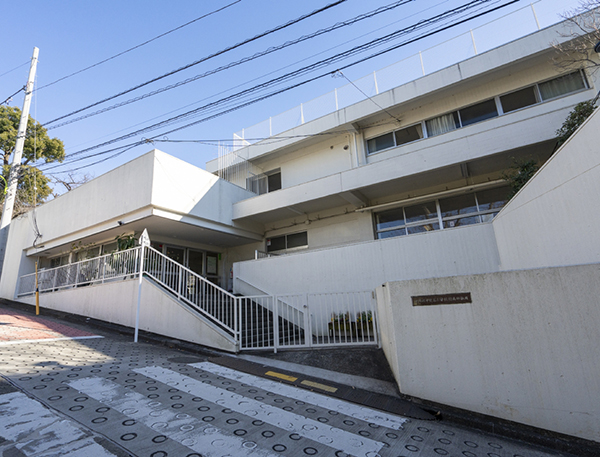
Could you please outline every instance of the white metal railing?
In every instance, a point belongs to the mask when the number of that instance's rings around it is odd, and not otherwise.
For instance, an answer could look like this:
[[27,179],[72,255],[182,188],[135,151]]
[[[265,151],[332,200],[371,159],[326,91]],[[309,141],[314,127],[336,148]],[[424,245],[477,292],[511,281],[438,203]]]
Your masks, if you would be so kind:
[[242,323],[240,345],[240,350],[272,349],[276,351],[280,348],[317,347],[348,345],[379,345],[377,316],[375,302],[371,291],[354,292],[309,294],[267,295],[248,297],[240,297],[240,319]]
[[258,250],[255,250],[255,260],[259,259],[272,257],[277,256],[281,255],[280,254],[270,253]]
[[[139,263],[140,247],[105,255],[54,268],[38,271],[38,289],[40,293],[62,290],[77,287],[135,277],[139,272]],[[35,273],[21,276],[17,290],[17,297],[28,295],[35,293]]]
[[238,314],[237,297],[198,274],[178,263],[151,247],[146,247],[146,253],[144,259],[144,273],[174,295],[177,299],[186,303],[191,306],[202,315],[225,330],[237,339],[238,333]]
[[[233,134],[233,152],[220,157],[219,167],[249,160],[235,151],[251,144],[278,134],[391,89],[407,83],[522,37],[562,20],[557,14],[553,21],[548,11],[542,11],[546,5],[538,1],[503,16],[379,70],[280,114]],[[540,26],[540,18],[545,18],[544,23]]]
[[[241,350],[268,349],[349,345],[378,344],[376,309],[371,291],[337,293],[236,296],[152,248],[143,246],[38,272],[38,289],[40,293],[47,293],[119,280],[139,278],[141,258],[143,253],[143,273],[175,298],[193,308],[204,318],[215,324],[235,339]],[[16,297],[34,294],[36,290],[35,273],[20,277]]]

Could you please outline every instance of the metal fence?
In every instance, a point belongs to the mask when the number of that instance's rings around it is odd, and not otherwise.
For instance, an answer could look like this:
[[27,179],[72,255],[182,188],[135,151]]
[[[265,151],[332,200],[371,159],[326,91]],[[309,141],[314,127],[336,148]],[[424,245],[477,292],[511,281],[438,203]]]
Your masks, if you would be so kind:
[[[43,293],[107,282],[136,277],[139,273],[140,248],[134,248],[129,250],[114,253],[54,268],[39,270],[38,275],[38,291]],[[17,289],[17,297],[28,295],[36,292],[36,274],[32,274],[21,276]]]
[[[38,272],[38,287],[40,294],[127,279],[139,278],[142,253],[143,251],[143,272],[167,293],[194,309],[200,315],[228,333],[238,342],[240,350],[274,350],[287,348],[318,347],[328,346],[378,344],[376,309],[373,296],[371,291],[337,293],[236,296],[152,248],[144,246]],[[34,294],[36,289],[35,273],[20,277],[17,297]]]
[[371,291],[355,292],[308,294],[268,295],[240,298],[240,317],[242,324],[240,350],[300,348],[357,345],[379,345],[377,316],[375,302]]

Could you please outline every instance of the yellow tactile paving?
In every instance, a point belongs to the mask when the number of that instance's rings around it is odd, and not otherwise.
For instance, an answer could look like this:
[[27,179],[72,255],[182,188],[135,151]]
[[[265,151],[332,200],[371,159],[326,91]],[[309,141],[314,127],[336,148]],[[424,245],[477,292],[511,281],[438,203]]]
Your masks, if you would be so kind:
[[317,388],[328,392],[335,392],[339,389],[330,386],[315,382],[306,380],[302,380],[304,381],[301,381],[301,384],[311,387]]
[[271,371],[269,371],[264,374],[266,375],[278,378],[292,382],[296,381],[299,378]]

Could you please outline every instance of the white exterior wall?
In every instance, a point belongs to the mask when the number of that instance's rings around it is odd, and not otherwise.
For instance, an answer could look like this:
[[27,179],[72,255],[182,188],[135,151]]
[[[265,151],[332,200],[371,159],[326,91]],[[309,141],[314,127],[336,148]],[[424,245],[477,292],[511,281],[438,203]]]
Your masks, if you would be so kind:
[[491,224],[479,224],[465,227],[409,236],[377,240],[327,249],[311,251],[252,261],[234,263],[234,276],[270,294],[331,292],[371,290],[387,281],[402,279],[424,278],[497,271],[498,259]]
[[[220,330],[202,320],[192,311],[166,294],[163,290],[144,279],[142,290],[142,299],[140,309],[140,329],[164,336],[175,338],[231,352],[236,352],[236,347],[232,340]],[[40,306],[42,315],[45,308],[79,315],[134,328],[137,307],[138,281],[136,280],[118,281],[71,289],[40,295]],[[26,296],[19,300],[24,303],[35,305],[35,296]]]
[[[594,441],[600,441],[600,366],[597,355],[600,341],[598,298],[600,294],[600,264],[593,265],[507,272],[388,283],[377,289],[379,319],[382,333],[382,345],[402,393]],[[411,296],[455,293],[471,291],[473,303],[413,307]]]
[[591,263],[600,262],[600,238],[597,231],[600,226],[600,148],[597,135],[600,130],[600,116],[597,110],[587,121],[538,172],[498,215],[493,223],[501,259],[501,269],[505,270]]
[[284,189],[298,184],[327,176],[352,167],[352,152],[350,148],[343,150],[344,146],[350,146],[349,134],[335,136],[325,136],[326,140],[320,143],[266,162],[260,165],[264,173],[279,168],[281,169],[282,185]]
[[[274,192],[254,197],[234,203],[233,216],[234,220],[239,220],[269,211],[320,199],[384,182],[464,162],[551,139],[575,104],[590,99],[594,95],[591,89],[582,92],[485,121],[444,134],[387,150],[369,157],[368,165],[336,172],[336,173]],[[317,157],[312,167],[318,168],[320,164]]]
[[154,169],[152,175],[149,179],[152,185],[151,203],[154,207],[164,209],[172,213],[188,217],[200,218],[208,222],[228,226],[232,225],[232,203],[254,196],[254,194],[219,178],[216,176],[168,154],[155,149],[154,154]]
[[34,239],[34,235],[31,226],[32,222],[30,213],[26,213],[11,221],[5,255],[5,262],[0,279],[0,297],[10,299],[14,299],[16,292],[18,283],[20,276],[30,273],[35,271],[35,258],[26,256],[24,249],[32,244]]
[[[280,235],[307,231],[308,243],[311,250],[350,244],[365,241],[373,240],[373,220],[369,213],[354,212],[351,206],[332,209],[331,211],[301,215],[295,217],[266,227],[270,229],[265,234],[266,239]],[[262,242],[260,250],[266,250],[266,246]],[[307,217],[311,223],[306,224]]]

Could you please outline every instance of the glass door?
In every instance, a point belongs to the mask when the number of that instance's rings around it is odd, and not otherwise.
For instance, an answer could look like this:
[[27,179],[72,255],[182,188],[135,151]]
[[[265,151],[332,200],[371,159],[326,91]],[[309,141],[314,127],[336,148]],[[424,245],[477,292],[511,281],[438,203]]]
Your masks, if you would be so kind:
[[216,253],[206,253],[206,278],[218,286],[220,286],[218,271],[218,263],[219,255]]
[[188,251],[188,258],[187,267],[194,272],[199,275],[204,275],[204,252],[190,249]]

